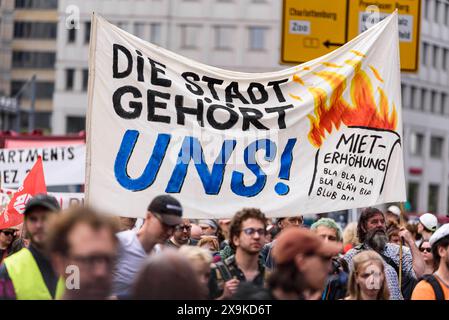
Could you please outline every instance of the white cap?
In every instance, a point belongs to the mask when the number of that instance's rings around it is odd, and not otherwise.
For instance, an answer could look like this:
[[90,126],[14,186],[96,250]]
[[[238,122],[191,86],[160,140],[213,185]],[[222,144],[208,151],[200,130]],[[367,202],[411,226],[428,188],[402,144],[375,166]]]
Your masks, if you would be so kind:
[[436,231],[438,223],[437,217],[434,215],[430,213],[424,213],[419,219],[419,220],[427,230],[434,232]]
[[429,242],[432,247],[436,242],[445,237],[449,236],[449,224],[445,224],[442,226],[430,237]]
[[401,212],[401,211],[397,206],[393,205],[389,207],[387,211],[392,213],[398,216],[400,216]]

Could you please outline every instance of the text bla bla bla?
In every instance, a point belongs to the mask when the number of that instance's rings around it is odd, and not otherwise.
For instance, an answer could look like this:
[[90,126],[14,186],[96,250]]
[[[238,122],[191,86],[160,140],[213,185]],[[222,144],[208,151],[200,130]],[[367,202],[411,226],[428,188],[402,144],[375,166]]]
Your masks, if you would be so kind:
[[[327,189],[323,187],[318,187],[316,193],[317,196],[319,196],[333,200],[337,199],[338,193],[337,191],[331,189]],[[366,188],[361,188],[359,192],[360,195],[366,196],[371,195],[371,190],[365,189]],[[352,201],[354,200],[354,196],[350,195],[342,194],[340,198],[342,200]]]
[[[357,181],[356,176],[355,174],[351,174],[343,171],[342,173],[341,171],[341,179],[355,182]],[[360,175],[358,182],[361,184],[369,185],[373,186],[374,182],[374,179]],[[333,170],[326,168],[325,167],[323,171],[324,175],[335,177],[338,177],[338,172],[337,170]]]

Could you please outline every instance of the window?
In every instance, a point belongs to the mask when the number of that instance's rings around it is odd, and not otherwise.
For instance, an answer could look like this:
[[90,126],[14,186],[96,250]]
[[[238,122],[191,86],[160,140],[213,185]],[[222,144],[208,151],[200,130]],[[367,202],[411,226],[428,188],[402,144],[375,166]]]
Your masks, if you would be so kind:
[[91,22],[86,22],[84,25],[84,43],[89,43],[90,39],[91,26]]
[[445,4],[444,19],[444,24],[447,26],[449,26],[449,3],[446,2]]
[[428,212],[433,213],[437,213],[438,208],[439,194],[439,185],[431,184],[429,185],[428,204]]
[[66,69],[66,90],[73,90],[74,86],[74,82],[75,70],[73,69]]
[[424,135],[420,133],[412,133],[410,137],[410,154],[414,156],[421,156],[423,155]]
[[252,50],[264,50],[265,48],[265,33],[267,28],[263,27],[249,27],[249,49]]
[[155,44],[160,45],[162,44],[161,39],[161,24],[159,23],[152,23],[150,26],[150,42],[154,43]]
[[427,58],[429,45],[427,43],[423,42],[422,59],[422,63],[425,67],[427,64]]
[[427,91],[424,87],[422,90],[421,88],[421,103],[419,107],[419,109],[424,111],[425,109],[427,93]]
[[435,113],[437,108],[436,103],[437,92],[436,91],[432,91],[431,94],[431,112],[434,113]]
[[410,205],[410,211],[414,212],[417,211],[417,206],[419,194],[419,184],[415,182],[410,182],[408,185],[408,190],[407,195],[408,195],[407,199]]
[[18,68],[29,68],[46,69],[50,69],[54,68],[56,56],[55,52],[38,52],[18,51],[14,51],[13,54],[12,61],[13,67]]
[[191,25],[182,25],[181,28],[181,47],[183,48],[192,49],[197,47],[197,41],[199,38],[200,28],[199,26]]
[[[38,81],[36,83],[36,98],[39,99],[51,99],[53,98],[54,88],[54,82]],[[17,94],[26,82],[27,81],[12,81],[11,84],[11,95],[13,95]],[[29,89],[28,89],[24,91],[24,95],[22,96],[29,98],[29,93],[30,93]]]
[[81,131],[85,130],[85,117],[79,116],[69,116],[66,118],[67,122],[67,133],[77,133]]
[[83,69],[82,74],[82,89],[83,91],[87,91],[88,85],[88,77],[89,73],[88,71],[90,70],[86,69]]
[[15,3],[15,7],[21,9],[57,9],[58,5],[58,0],[16,0]]
[[433,47],[433,59],[432,64],[434,68],[437,68],[438,64],[438,53],[439,49],[435,44]]
[[440,3],[441,5],[440,1],[436,0],[435,3],[434,19],[435,23],[439,23],[439,19],[440,7]]
[[217,26],[213,29],[215,29],[215,49],[224,50],[231,50],[232,37],[234,29],[233,27],[225,26]]
[[416,103],[415,97],[416,95],[416,91],[417,91],[416,87],[412,86],[411,85],[410,96],[410,107],[411,109],[415,109]]
[[447,114],[446,111],[447,98],[447,94],[443,93],[442,92],[441,99],[441,111],[440,109],[441,114]]
[[76,40],[76,30],[72,25],[72,28],[70,29],[68,29],[68,43],[74,43]]
[[137,22],[134,27],[135,27],[134,34],[136,36],[142,39],[145,38],[145,29],[146,25],[145,23]]
[[20,39],[56,39],[57,27],[57,23],[29,22],[14,22],[14,37]]
[[442,66],[443,70],[447,71],[448,70],[447,66],[448,67],[449,49],[444,48],[446,49],[443,50]]
[[431,138],[430,151],[430,155],[432,158],[439,159],[442,157],[443,144],[444,140],[442,137],[438,137],[432,136]]
[[426,20],[429,20],[429,4],[430,0],[425,0],[424,3],[424,16]]

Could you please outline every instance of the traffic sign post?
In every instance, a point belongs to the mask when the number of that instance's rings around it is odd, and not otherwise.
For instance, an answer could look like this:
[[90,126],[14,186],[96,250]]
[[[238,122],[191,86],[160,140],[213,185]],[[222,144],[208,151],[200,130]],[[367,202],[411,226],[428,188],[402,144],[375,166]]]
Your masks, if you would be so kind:
[[296,64],[308,61],[328,53],[352,39],[374,24],[383,19],[397,9],[399,17],[399,30],[401,65],[401,71],[417,72],[419,63],[420,10],[421,6],[421,0],[376,0],[375,2],[366,0],[355,1],[345,0],[283,0],[281,63],[290,64]]
[[334,0],[330,1],[314,0],[283,0],[283,11],[281,61],[283,63],[299,63],[308,61],[331,52],[339,46],[343,45],[347,40],[346,30],[348,5],[346,0]]
[[349,1],[349,19],[348,30],[349,40],[353,39],[359,34],[366,30],[372,23],[376,23],[395,11],[398,10],[399,30],[400,49],[401,71],[417,72],[419,64],[419,48],[421,0],[376,0],[377,12],[370,10],[373,7],[370,1],[362,1]]

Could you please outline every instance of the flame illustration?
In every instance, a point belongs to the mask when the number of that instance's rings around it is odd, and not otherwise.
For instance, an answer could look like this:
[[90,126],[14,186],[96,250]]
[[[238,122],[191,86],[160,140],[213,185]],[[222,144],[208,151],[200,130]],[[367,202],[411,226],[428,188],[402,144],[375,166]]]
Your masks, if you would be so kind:
[[[326,131],[329,135],[334,127],[338,131],[342,123],[348,126],[359,126],[392,130],[396,129],[398,117],[395,105],[393,102],[391,114],[390,111],[388,98],[383,90],[379,87],[377,88],[379,95],[379,105],[376,104],[371,81],[367,73],[361,69],[361,61],[349,60],[345,63],[351,65],[355,68],[355,73],[350,86],[350,91],[351,103],[349,103],[342,97],[347,87],[345,76],[335,72],[327,71],[313,73],[327,82],[332,87],[332,93],[327,106],[327,94],[325,90],[320,88],[314,87],[309,88],[309,92],[313,95],[315,103],[314,114],[308,115],[311,125],[308,138],[312,145],[319,148],[326,136]],[[384,82],[374,67],[370,67],[378,81]]]

